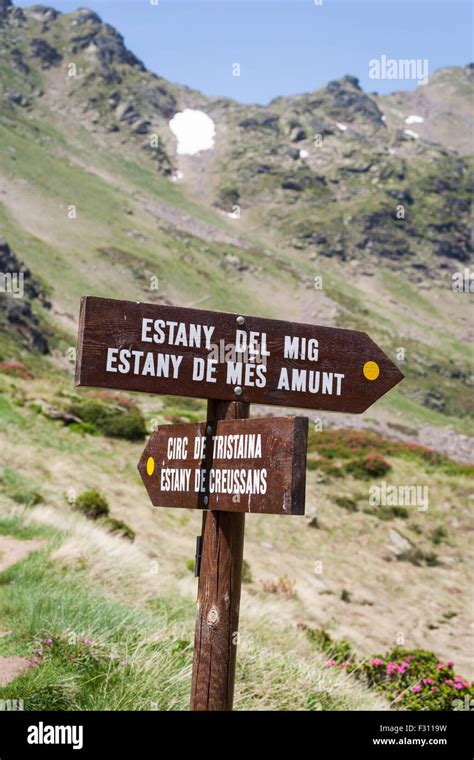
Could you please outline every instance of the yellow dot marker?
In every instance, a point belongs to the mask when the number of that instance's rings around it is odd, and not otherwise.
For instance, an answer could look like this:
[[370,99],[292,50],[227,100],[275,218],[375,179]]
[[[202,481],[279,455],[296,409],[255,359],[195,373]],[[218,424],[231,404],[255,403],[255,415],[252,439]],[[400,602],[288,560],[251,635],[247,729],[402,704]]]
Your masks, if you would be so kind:
[[375,361],[369,361],[364,364],[363,369],[363,373],[366,379],[371,381],[377,379],[380,373],[380,367]]
[[154,457],[149,457],[147,461],[147,467],[146,465],[147,473],[150,477],[153,475],[155,468],[155,462],[153,458]]

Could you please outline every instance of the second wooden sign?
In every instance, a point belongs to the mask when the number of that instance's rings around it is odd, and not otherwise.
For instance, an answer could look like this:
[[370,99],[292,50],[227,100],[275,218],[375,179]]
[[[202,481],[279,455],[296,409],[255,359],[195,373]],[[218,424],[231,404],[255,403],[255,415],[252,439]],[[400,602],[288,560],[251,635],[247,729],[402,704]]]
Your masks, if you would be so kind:
[[168,425],[162,426],[151,436],[139,463],[138,469],[154,506],[177,507],[252,513],[304,514],[306,459],[308,419],[301,417],[242,420],[210,421],[205,423]]

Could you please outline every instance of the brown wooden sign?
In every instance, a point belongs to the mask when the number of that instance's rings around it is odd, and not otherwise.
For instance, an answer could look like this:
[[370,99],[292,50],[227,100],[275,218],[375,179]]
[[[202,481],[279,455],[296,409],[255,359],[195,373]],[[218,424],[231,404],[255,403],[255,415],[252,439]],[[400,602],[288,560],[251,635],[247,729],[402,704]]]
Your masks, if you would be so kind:
[[76,385],[192,397],[357,413],[363,412],[404,377],[402,373],[365,332],[293,323],[232,314],[84,296],[81,303],[76,372]]
[[152,502],[156,506],[254,513],[304,514],[306,458],[308,419],[300,417],[223,420],[196,424],[180,424],[160,426],[147,443],[138,468]]

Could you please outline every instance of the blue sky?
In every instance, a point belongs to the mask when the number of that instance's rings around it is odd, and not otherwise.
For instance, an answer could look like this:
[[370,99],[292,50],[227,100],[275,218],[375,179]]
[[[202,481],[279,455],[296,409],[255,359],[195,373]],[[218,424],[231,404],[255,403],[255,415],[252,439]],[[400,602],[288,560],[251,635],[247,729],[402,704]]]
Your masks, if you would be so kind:
[[[470,2],[465,0],[322,0],[322,5],[316,5],[314,0],[158,0],[158,6],[151,5],[152,0],[41,0],[61,11],[69,12],[81,6],[91,8],[123,34],[128,47],[153,71],[169,80],[195,88],[209,95],[225,95],[244,102],[266,103],[274,97],[313,90],[347,73],[358,76],[365,91],[385,93],[400,89],[414,89],[416,81],[374,80],[369,79],[369,60],[382,57],[428,59],[429,73],[443,66],[467,64],[472,58],[472,14]],[[232,76],[233,63],[240,63],[240,77]],[[34,3],[22,0],[14,0],[16,5],[27,6]]]

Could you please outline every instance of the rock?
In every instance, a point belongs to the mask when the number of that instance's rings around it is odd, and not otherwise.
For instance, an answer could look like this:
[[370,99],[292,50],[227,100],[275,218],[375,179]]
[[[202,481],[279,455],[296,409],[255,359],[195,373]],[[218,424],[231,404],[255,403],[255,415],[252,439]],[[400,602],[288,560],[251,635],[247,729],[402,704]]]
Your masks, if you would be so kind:
[[13,6],[12,0],[0,0],[0,24],[2,23],[1,22],[7,19],[9,11]]
[[29,101],[22,94],[17,91],[12,91],[7,94],[7,99],[11,102],[15,103],[21,107],[25,107],[29,105]]
[[241,261],[241,260],[238,256],[230,254],[226,254],[224,257],[224,266],[227,265],[234,268],[238,271],[245,271],[249,269],[249,266]]
[[462,240],[443,240],[435,242],[435,251],[436,255],[457,260],[461,262],[469,262],[472,254],[469,239],[466,235],[466,238]]
[[279,131],[279,116],[275,115],[269,115],[267,116],[263,115],[261,116],[254,116],[246,118],[239,122],[239,126],[245,129],[268,129],[274,131]]
[[54,21],[59,14],[55,9],[50,7],[39,5],[35,5],[29,7],[28,11],[30,16],[37,20],[44,22]]
[[28,65],[24,62],[23,57],[21,52],[18,48],[14,48],[10,54],[11,59],[13,63],[19,72],[25,75],[29,73],[30,69]]
[[297,128],[292,131],[290,135],[290,139],[294,142],[299,142],[303,140],[307,139],[307,134],[303,128]]
[[374,100],[373,100],[361,90],[358,80],[354,77],[350,76],[346,76],[341,79],[330,82],[326,88],[326,92],[329,97],[330,104],[339,111],[344,111],[346,121],[351,121],[347,117],[351,117],[358,116],[378,127],[384,126],[382,119],[382,113]]
[[74,423],[79,424],[83,421],[79,418],[46,402],[42,399],[36,399],[29,404],[40,409],[42,414],[54,420],[63,421],[67,426]]
[[140,113],[136,110],[134,105],[128,102],[124,102],[119,104],[116,110],[116,114],[119,120],[127,123],[131,125],[135,123],[140,117]]
[[433,410],[441,412],[445,409],[446,403],[445,399],[441,393],[435,390],[430,390],[425,393],[422,401],[423,405]]
[[281,184],[282,189],[285,189],[294,191],[299,192],[303,191],[304,187],[301,183],[295,180],[291,179],[285,179]]
[[78,24],[88,23],[97,24],[102,24],[101,18],[94,12],[88,9],[84,8],[79,8],[75,13],[71,14],[74,18]]
[[62,59],[62,55],[46,41],[40,38],[33,38],[30,45],[32,56],[41,60],[43,70],[60,63]]
[[[28,346],[43,354],[49,354],[49,347],[46,334],[40,328],[38,319],[32,310],[30,300],[38,299],[47,309],[51,306],[44,292],[27,267],[14,254],[4,239],[0,237],[0,272],[6,275],[23,275],[23,291],[20,298],[16,298],[9,292],[0,292],[0,330],[8,324],[21,336]],[[2,322],[2,313],[6,322]]]
[[114,63],[118,63],[127,64],[146,72],[145,65],[130,51],[125,47],[123,37],[111,26],[107,24],[101,26],[103,32],[94,35],[93,43],[96,49],[96,53],[98,60],[108,66]]
[[27,301],[15,301],[11,304],[8,304],[5,310],[8,322],[17,327],[20,334],[40,353],[44,355],[49,354],[49,347],[47,339],[43,333],[37,328],[38,320],[32,311],[31,306]]
[[396,555],[399,555],[407,551],[411,548],[411,543],[404,537],[394,529],[389,529],[389,536],[391,544]]
[[133,132],[137,134],[145,134],[149,133],[150,123],[149,121],[145,120],[141,120],[133,127]]

